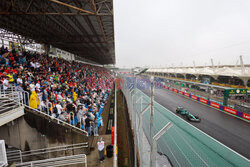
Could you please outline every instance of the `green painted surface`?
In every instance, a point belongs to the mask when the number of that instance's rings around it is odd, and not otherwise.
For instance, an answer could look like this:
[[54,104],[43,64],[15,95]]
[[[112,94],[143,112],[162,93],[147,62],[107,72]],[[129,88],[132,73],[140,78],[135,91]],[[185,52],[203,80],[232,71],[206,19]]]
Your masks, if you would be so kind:
[[[175,166],[217,166],[219,167],[224,166],[228,167],[232,166],[249,167],[250,165],[250,161],[246,159],[204,133],[199,130],[159,104],[155,101],[154,106],[153,135],[154,135],[170,121],[174,124],[158,141],[158,151],[168,156],[171,162]],[[136,105],[134,100],[134,109],[138,112],[145,108],[150,101],[150,98],[139,90],[136,90],[136,94],[134,99],[139,99],[141,97],[143,97],[143,101],[138,100]],[[147,138],[149,139],[149,131],[150,109],[148,109],[143,116],[143,128]]]

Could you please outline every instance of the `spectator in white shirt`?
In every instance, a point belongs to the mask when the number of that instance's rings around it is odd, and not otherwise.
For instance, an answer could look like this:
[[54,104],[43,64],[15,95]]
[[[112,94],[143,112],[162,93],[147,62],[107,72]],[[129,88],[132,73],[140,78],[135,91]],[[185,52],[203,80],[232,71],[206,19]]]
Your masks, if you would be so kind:
[[38,62],[36,62],[35,65],[36,68],[40,68],[40,63]]
[[62,113],[63,107],[58,103],[57,105],[56,103],[57,113],[60,115]]
[[32,70],[35,70],[36,68],[36,64],[31,61],[30,63]]
[[5,75],[3,82],[3,90],[6,91],[9,87],[9,82],[6,76]]
[[99,155],[99,159],[101,163],[105,158],[104,155],[104,149],[105,145],[103,139],[102,141],[102,137],[101,137],[99,142],[97,142],[98,149]]
[[17,79],[17,84],[20,85],[18,84],[23,84],[22,78],[19,76]]
[[31,93],[33,91],[35,91],[35,87],[34,82],[33,80],[30,85],[30,89]]
[[35,88],[36,86],[36,89],[40,89],[40,81],[37,81]]

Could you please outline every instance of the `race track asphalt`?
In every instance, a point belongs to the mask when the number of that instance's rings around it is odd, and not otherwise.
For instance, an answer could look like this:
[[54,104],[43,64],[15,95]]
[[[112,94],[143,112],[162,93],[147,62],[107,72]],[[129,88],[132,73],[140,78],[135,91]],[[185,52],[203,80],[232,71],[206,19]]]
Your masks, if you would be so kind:
[[[179,106],[186,108],[189,112],[200,117],[202,122],[198,123],[189,122],[193,125],[204,132],[225,145],[242,155],[248,159],[250,159],[250,123],[246,122],[242,120],[210,107],[199,103],[170,91],[157,87],[154,94],[156,101],[171,111],[175,113],[176,108]],[[150,96],[150,89],[141,89],[141,91]]]

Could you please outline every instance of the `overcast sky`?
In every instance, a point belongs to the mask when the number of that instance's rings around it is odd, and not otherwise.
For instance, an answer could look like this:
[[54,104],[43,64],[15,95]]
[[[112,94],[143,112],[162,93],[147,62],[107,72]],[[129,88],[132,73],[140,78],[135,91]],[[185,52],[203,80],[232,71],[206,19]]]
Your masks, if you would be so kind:
[[211,58],[213,58],[215,65],[230,64],[239,64],[239,56],[243,55],[244,64],[250,64],[250,0],[114,0],[115,22],[116,65],[120,67],[129,67],[150,65],[154,67],[177,66],[192,66],[194,61],[196,65],[211,65]]

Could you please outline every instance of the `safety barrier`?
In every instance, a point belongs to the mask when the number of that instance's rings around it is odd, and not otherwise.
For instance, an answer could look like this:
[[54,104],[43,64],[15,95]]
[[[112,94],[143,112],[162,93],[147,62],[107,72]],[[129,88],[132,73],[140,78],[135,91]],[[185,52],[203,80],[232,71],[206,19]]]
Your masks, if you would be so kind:
[[25,158],[31,158],[36,156],[40,156],[42,158],[41,156],[46,156],[51,153],[59,152],[63,152],[71,150],[77,150],[85,148],[88,148],[88,142],[84,142],[86,143],[80,143],[69,145],[65,145],[61,146],[51,147],[34,150],[24,151],[18,150],[8,151],[7,154],[8,163],[11,164],[12,162],[19,163],[24,163],[23,160]]
[[229,114],[244,120],[248,122],[250,122],[250,115],[231,108],[214,102],[204,98],[199,97],[195,95],[188,93],[186,93],[177,89],[173,88],[157,83],[154,84],[158,86],[159,87],[161,87],[173,92],[174,92],[183,96],[187,98],[189,98],[193,100],[201,103],[212,107]]
[[68,166],[78,164],[85,164],[85,167],[87,167],[87,158],[85,154],[80,154],[78,155],[67,156],[63,157],[53,158],[42,160],[28,162],[16,164],[16,167],[37,167],[35,166],[43,167],[54,166],[52,167],[61,166]]

